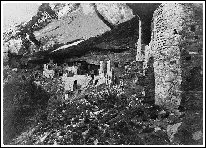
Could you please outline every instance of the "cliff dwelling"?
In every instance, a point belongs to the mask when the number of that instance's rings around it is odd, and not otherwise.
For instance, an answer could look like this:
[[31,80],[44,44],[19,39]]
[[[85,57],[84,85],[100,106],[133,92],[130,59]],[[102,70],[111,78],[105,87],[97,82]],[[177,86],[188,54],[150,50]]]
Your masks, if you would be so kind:
[[[4,144],[25,144],[80,145],[122,145],[171,145],[202,144],[203,124],[202,125],[204,64],[203,60],[204,55],[203,44],[203,3],[198,3],[41,3],[37,8],[37,13],[28,20],[4,31],[3,36],[4,96],[9,101],[4,101],[5,119],[4,130]],[[28,136],[31,140],[25,139],[23,131]],[[10,115],[17,118],[9,118]],[[6,109],[5,106],[9,107],[12,109]]]

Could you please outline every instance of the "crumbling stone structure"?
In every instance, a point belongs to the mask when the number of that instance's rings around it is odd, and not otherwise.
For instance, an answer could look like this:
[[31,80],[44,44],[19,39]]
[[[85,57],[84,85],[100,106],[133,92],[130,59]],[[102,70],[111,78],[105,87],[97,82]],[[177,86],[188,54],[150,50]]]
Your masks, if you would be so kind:
[[49,69],[48,66],[48,64],[44,64],[43,76],[47,78],[53,78],[55,73],[56,72],[52,69]]
[[151,41],[149,46],[147,46],[145,55],[147,55],[145,60],[152,56],[154,59],[153,68],[154,66],[155,84],[155,104],[163,106],[172,109],[176,108],[180,105],[182,94],[184,84],[186,83],[187,75],[190,71],[192,69],[196,67],[202,67],[202,44],[203,40],[202,38],[203,34],[202,27],[203,29],[202,20],[202,5],[199,5],[187,3],[184,4],[180,3],[169,3],[167,4],[161,4],[159,8],[153,13],[152,32]]
[[106,60],[106,74],[104,71],[104,67],[103,62],[105,61],[100,61],[100,64],[99,75],[95,76],[93,80],[93,84],[97,86],[98,85],[105,83],[107,85],[111,85],[112,81],[112,77],[113,77],[112,73],[112,69],[111,62],[109,59],[107,62]]
[[139,36],[138,41],[136,45],[137,51],[136,57],[136,61],[143,61],[144,55],[142,53],[142,49],[143,51],[142,46],[142,38],[141,40],[142,36],[142,31],[141,33],[142,29],[141,23],[142,25],[140,18],[139,21]]
[[107,68],[106,79],[106,83],[107,85],[111,85],[112,81],[112,73],[111,62],[109,59],[107,62]]
[[102,84],[111,85],[112,81],[112,72],[111,61],[110,60],[106,61],[106,71],[105,73],[104,66],[104,61],[100,61],[99,75],[95,75],[94,73],[80,75],[77,73],[78,67],[73,65],[69,67],[68,64],[65,64],[63,76],[62,75],[61,79],[63,83],[65,94],[65,99],[68,99],[68,93],[77,90],[74,88],[78,86],[77,85],[80,87],[79,90],[84,90],[89,84],[92,80],[92,85],[97,86]]

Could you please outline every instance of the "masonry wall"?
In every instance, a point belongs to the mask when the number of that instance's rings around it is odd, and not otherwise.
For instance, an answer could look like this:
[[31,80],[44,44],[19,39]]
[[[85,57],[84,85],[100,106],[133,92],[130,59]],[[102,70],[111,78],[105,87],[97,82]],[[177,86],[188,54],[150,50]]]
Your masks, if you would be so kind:
[[170,3],[168,4],[161,4],[159,8],[155,11],[153,15],[152,32],[149,54],[154,57],[154,63],[153,63],[155,79],[155,103],[158,105],[162,105],[168,108],[176,108],[180,105],[182,96],[181,95],[184,90],[188,76],[193,68],[202,67],[202,10],[200,5],[186,4],[180,4],[182,3],[174,4]]

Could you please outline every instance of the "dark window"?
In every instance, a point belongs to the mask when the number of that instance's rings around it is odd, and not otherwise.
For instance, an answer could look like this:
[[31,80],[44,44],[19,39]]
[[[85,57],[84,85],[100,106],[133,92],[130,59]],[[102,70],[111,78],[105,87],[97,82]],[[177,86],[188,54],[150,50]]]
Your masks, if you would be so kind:
[[95,84],[93,85],[97,85],[98,81],[99,80],[95,80]]
[[119,64],[118,62],[114,62],[115,67],[118,68]]
[[48,65],[48,69],[51,70],[52,68],[52,66],[50,65]]
[[150,57],[149,60],[150,63],[153,63],[154,61],[154,57]]
[[186,62],[187,61],[191,60],[192,57],[188,55],[188,56],[185,57]]
[[61,70],[58,75],[61,76],[63,76],[63,72]]
[[173,31],[173,34],[178,34],[177,30],[175,28]]
[[198,36],[194,36],[195,39],[198,39]]
[[190,31],[195,32],[195,25],[193,25],[190,27]]
[[176,64],[176,60],[172,61],[170,61],[170,64]]
[[34,78],[38,78],[38,73],[35,73]]
[[75,80],[73,85],[74,89],[77,89],[77,80]]
[[92,80],[94,79],[94,74],[91,74]]

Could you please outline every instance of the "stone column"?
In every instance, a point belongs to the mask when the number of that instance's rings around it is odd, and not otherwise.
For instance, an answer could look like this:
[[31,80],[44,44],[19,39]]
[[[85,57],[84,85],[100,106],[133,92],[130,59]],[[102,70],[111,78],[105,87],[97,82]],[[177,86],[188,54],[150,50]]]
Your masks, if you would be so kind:
[[47,68],[47,64],[44,64],[44,70],[48,69]]
[[103,62],[104,61],[100,61],[100,66],[99,73],[100,77],[104,77]]
[[150,44],[148,45],[146,45],[145,48],[145,52],[143,64],[143,75],[145,75],[145,72],[148,67],[147,63],[148,63],[149,59],[152,55],[151,52],[151,48]]
[[108,60],[107,63],[107,74],[111,73],[110,72],[111,67],[110,62],[110,60]]
[[200,17],[201,13],[193,4],[183,3],[170,3],[168,4],[161,4],[159,8],[154,12],[153,17],[153,27],[152,46],[151,48],[154,59],[154,63],[153,65],[154,69],[155,81],[155,104],[166,107],[170,109],[176,109],[180,104],[183,90],[182,85],[186,81],[185,73],[189,73],[190,67],[196,66],[195,63],[196,59],[191,56],[188,58],[183,55],[183,52],[189,55],[190,49],[197,50],[203,48],[194,45],[200,45],[200,39],[201,35],[197,36],[198,31],[191,31],[188,29],[196,30],[191,27],[196,24],[198,27],[203,28],[200,24],[202,18]]
[[181,41],[181,35],[174,33],[174,30],[179,32],[181,29],[181,22],[183,21],[181,15],[183,13],[181,6],[177,4],[163,4],[154,12],[153,21],[153,29],[152,50],[154,59],[154,63],[153,65],[154,69],[155,81],[155,104],[157,105],[164,106],[169,109],[177,108],[180,104],[181,100],[181,80],[182,82],[181,73],[180,56],[181,54],[179,46],[178,46]]
[[111,67],[111,61],[109,59],[107,62],[107,80],[106,81],[109,86],[111,83],[112,74]]
[[141,39],[142,35],[141,28],[141,21],[139,18],[139,38],[136,46],[137,50],[136,61],[143,61],[143,57],[142,53],[141,49],[142,51],[142,49],[141,45],[142,47],[141,41],[142,43]]

